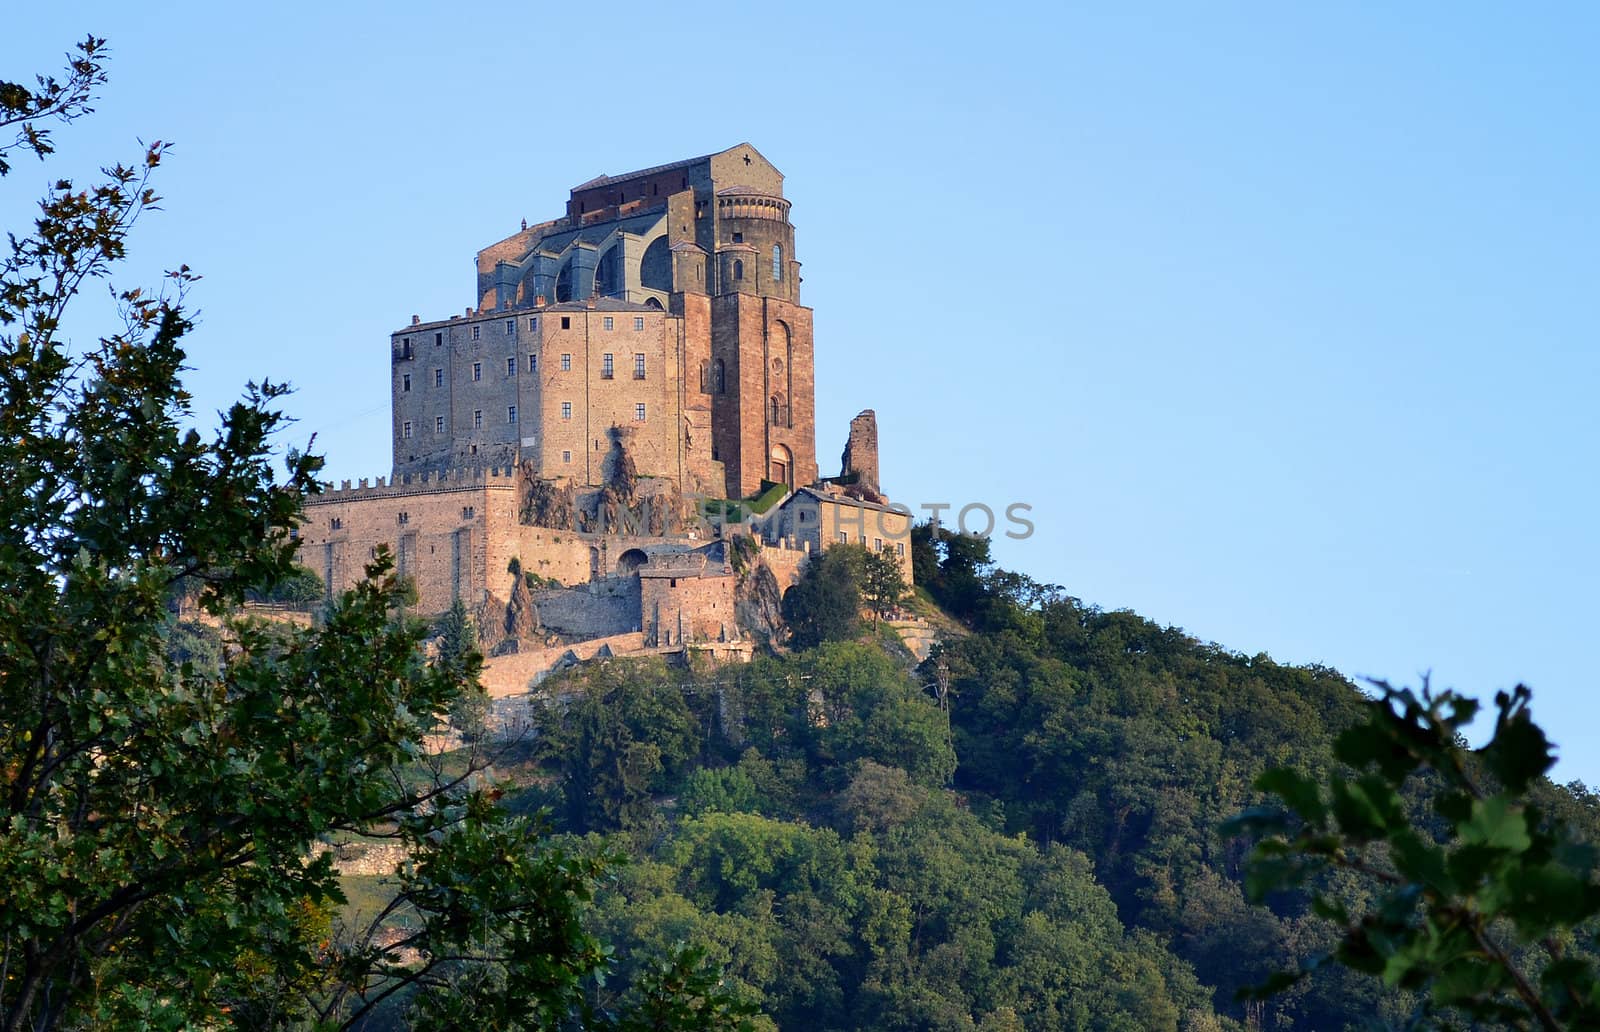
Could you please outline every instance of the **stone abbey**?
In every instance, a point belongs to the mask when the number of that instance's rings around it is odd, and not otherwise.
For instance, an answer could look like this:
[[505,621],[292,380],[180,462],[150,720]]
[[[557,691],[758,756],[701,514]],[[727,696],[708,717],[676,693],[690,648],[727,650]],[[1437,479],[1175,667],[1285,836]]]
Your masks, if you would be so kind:
[[[869,410],[852,420],[839,475],[822,479],[816,456],[812,311],[800,304],[800,266],[781,173],[751,145],[742,144],[717,153],[616,176],[599,176],[572,189],[562,217],[522,228],[477,254],[475,301],[462,315],[428,321],[416,316],[390,337],[393,466],[389,476],[332,489],[308,502],[301,558],[333,591],[352,583],[381,546],[394,554],[399,572],[415,582],[421,612],[441,612],[457,598],[474,607],[486,645],[512,652],[607,648],[612,652],[697,650],[748,655],[752,628],[776,630],[776,602],[810,557],[835,544],[850,543],[893,554],[910,582],[910,513],[880,494],[875,415]],[[513,671],[523,684],[550,659],[541,653]]]
[[572,189],[563,217],[531,226],[486,247],[477,256],[477,305],[458,318],[414,322],[392,336],[394,473],[527,464],[534,475],[581,486],[602,486],[608,454],[619,437],[641,475],[669,478],[685,493],[740,498],[757,493],[764,481],[804,487],[816,481],[812,313],[800,303],[800,266],[781,173],[748,143],[721,152],[618,176],[600,176]]

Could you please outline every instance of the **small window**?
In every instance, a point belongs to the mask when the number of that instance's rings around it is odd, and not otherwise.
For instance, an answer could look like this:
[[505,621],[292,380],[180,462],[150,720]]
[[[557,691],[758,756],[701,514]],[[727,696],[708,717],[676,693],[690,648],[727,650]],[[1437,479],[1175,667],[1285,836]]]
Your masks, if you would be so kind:
[[409,354],[412,344],[412,339],[408,336],[402,338],[403,349]]
[[570,329],[570,316],[563,316],[561,319],[561,329]]
[[474,362],[472,365],[472,379],[474,382],[481,381],[482,377],[482,366],[481,362]]
[[570,450],[563,450],[562,455],[562,463],[570,463],[572,459],[572,454]]
[[809,513],[803,510],[798,512],[799,522],[803,523],[808,522]]
[[507,424],[517,424],[517,407],[514,405],[510,405],[507,410]]
[[572,420],[572,403],[568,401],[561,402],[561,418],[564,420]]
[[471,325],[471,340],[476,341],[480,340],[481,332],[481,326],[477,324]]
[[342,528],[342,518],[335,517],[330,520],[330,530],[338,530]]
[[607,331],[613,330],[614,326],[614,318],[610,316],[605,316],[603,319],[603,329]]
[[397,522],[403,525],[409,523],[409,512],[402,511],[397,514]]
[[637,332],[642,332],[645,327],[645,321],[643,316],[636,316],[634,319],[634,330]]
[[402,437],[408,439],[413,436],[413,425],[411,421],[404,421],[402,427]]
[[734,232],[732,235],[732,243],[743,243],[743,236],[742,232]]
[[411,389],[411,374],[407,373],[402,375],[402,390],[408,393]]
[[843,544],[849,544],[849,537],[847,532],[840,531],[842,532],[838,532],[838,543]]
[[443,415],[436,415],[434,423],[434,432],[437,434],[442,434],[445,430],[445,419]]
[[905,547],[904,542],[896,542],[895,545],[897,556],[903,557],[905,553]]
[[443,340],[443,332],[437,332],[434,334],[435,340],[435,346],[437,347],[442,346]]
[[475,515],[475,507],[471,506],[464,506],[461,511],[461,515],[463,519],[472,519]]
[[884,551],[884,541],[880,538],[874,538],[874,550],[880,552]]
[[528,327],[530,331],[536,331],[538,323],[537,317],[530,317]]
[[634,358],[634,378],[640,380],[646,379],[645,353],[635,353]]
[[509,319],[505,321],[505,331],[507,335],[515,335],[515,319]]
[[530,373],[537,373],[538,369],[538,356],[535,354],[529,354],[527,357],[527,368]]
[[436,388],[442,388],[444,385],[444,371],[442,368],[434,369],[434,380]]
[[735,281],[742,281],[743,277],[743,265],[742,260],[736,259],[733,264],[733,277]]
[[602,379],[610,379],[614,378],[613,356],[610,352],[602,355]]
[[564,353],[561,356],[560,365],[561,371],[570,371],[571,367],[571,353]]
[[483,424],[483,415],[482,410],[474,410],[473,417],[473,425],[474,429],[481,429]]
[[646,404],[642,403],[638,403],[635,407],[635,412],[634,417],[635,421],[646,421]]
[[517,370],[515,357],[511,356],[506,359],[506,376],[514,376]]
[[783,276],[783,261],[781,244],[775,244],[773,249],[772,258],[772,278],[774,282],[782,282]]

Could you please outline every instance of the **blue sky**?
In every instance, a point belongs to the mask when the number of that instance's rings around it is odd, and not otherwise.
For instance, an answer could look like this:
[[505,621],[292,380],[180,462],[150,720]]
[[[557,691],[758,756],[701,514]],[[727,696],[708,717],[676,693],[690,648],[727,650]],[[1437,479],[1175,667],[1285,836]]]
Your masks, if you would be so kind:
[[473,305],[472,255],[519,224],[560,214],[569,187],[586,179],[752,142],[787,174],[807,303],[816,309],[819,457],[832,473],[852,414],[877,409],[885,486],[899,501],[1033,505],[1034,536],[996,544],[1002,562],[1108,608],[1126,607],[1240,651],[1413,683],[1420,674],[1480,696],[1525,680],[1564,754],[1556,775],[1600,784],[1600,726],[1591,689],[1597,583],[1600,195],[1598,9],[1583,4],[1239,5],[814,4],[751,8],[482,4],[76,5],[70,15],[32,4],[6,16],[0,78],[47,70],[87,31],[111,38],[111,80],[95,116],[61,133],[59,163],[20,161],[0,192],[8,228],[49,178],[137,154],[136,137],[177,142],[158,182],[167,203],[136,230],[130,280],[185,262],[201,272],[192,382],[201,414],[223,407],[247,378],[289,379],[300,389],[289,405],[342,479],[388,472],[387,332]]

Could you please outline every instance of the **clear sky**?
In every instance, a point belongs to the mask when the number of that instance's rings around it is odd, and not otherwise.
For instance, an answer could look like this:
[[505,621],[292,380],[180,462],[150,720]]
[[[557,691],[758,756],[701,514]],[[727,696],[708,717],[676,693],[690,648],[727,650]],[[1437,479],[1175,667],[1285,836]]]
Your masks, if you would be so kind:
[[388,473],[388,332],[474,305],[473,253],[530,221],[556,216],[577,182],[751,142],[784,171],[816,334],[818,448],[825,474],[835,471],[850,416],[868,406],[879,414],[884,486],[899,501],[1032,505],[1033,537],[996,542],[1001,561],[1106,608],[1127,608],[1237,650],[1413,683],[1420,674],[1480,696],[1525,680],[1564,754],[1556,775],[1600,784],[1600,714],[1593,687],[1600,549],[1596,536],[1600,292],[1600,8],[1586,4],[1066,5],[990,4],[584,5],[355,3],[13,5],[0,32],[0,79],[53,69],[70,43],[90,31],[112,40],[111,80],[95,116],[61,133],[60,163],[21,161],[0,190],[6,228],[51,177],[137,154],[136,137],[177,142],[158,181],[167,203],[136,231],[134,276],[187,262],[202,274],[192,382],[202,414],[224,406],[247,378],[290,379],[299,434],[315,433],[336,479]]

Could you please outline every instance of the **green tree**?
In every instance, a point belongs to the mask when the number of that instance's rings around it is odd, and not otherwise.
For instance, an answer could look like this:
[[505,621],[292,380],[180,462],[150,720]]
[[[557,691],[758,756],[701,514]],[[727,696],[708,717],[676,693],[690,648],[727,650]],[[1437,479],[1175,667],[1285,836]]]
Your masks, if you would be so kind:
[[[1580,948],[1600,910],[1594,850],[1539,804],[1543,776],[1554,763],[1549,741],[1530,716],[1527,688],[1497,695],[1494,734],[1482,748],[1468,749],[1462,737],[1480,704],[1449,692],[1411,692],[1380,683],[1381,697],[1368,703],[1366,721],[1345,731],[1336,742],[1336,756],[1357,773],[1334,775],[1326,784],[1291,768],[1276,768],[1261,775],[1256,786],[1277,796],[1282,805],[1249,809],[1229,823],[1226,830],[1257,836],[1246,885],[1254,900],[1291,890],[1311,892],[1313,910],[1339,932],[1334,949],[1267,983],[1261,992],[1277,992],[1327,960],[1379,977],[1387,987],[1423,994],[1412,1026],[1450,1025],[1452,1014],[1511,1028],[1553,1030],[1600,1027],[1600,986],[1594,957]],[[1329,886],[1329,874],[1353,873],[1368,889],[1358,902]]]
[[[425,628],[398,615],[406,591],[381,551],[358,586],[334,599],[314,627],[264,622],[241,616],[243,603],[296,582],[296,539],[304,497],[319,491],[320,458],[290,450],[284,479],[272,473],[281,385],[250,385],[211,437],[186,427],[192,415],[183,383],[184,293],[195,277],[180,269],[163,293],[121,290],[121,328],[87,347],[71,348],[59,333],[65,309],[85,284],[110,275],[136,219],[158,200],[148,182],[166,153],[158,142],[133,166],[114,165],[95,186],[55,181],[31,233],[13,236],[0,269],[0,569],[0,1029],[351,1026],[401,997],[416,1027],[546,1028],[574,1021],[601,1028],[607,1021],[588,1012],[584,987],[606,969],[606,953],[581,924],[585,901],[609,860],[570,855],[552,845],[538,820],[512,819],[476,781],[483,759],[427,764],[421,746],[478,671],[476,657],[429,665],[419,649]],[[401,941],[379,941],[377,923],[345,942],[331,938],[332,912],[344,900],[328,853],[312,858],[316,841],[345,834],[391,836],[409,856],[388,912],[411,915]],[[12,149],[50,153],[43,117],[77,118],[103,77],[103,40],[82,43],[63,82],[0,83],[0,127],[19,126]],[[193,597],[227,647],[215,650],[175,620],[177,597]],[[674,981],[658,980],[650,999],[681,985],[705,995],[693,963]]]
[[813,557],[807,564],[798,582],[784,594],[782,602],[783,615],[790,628],[794,645],[798,648],[813,648],[825,642],[850,640],[860,633],[861,590],[857,567],[850,546],[836,545]]

